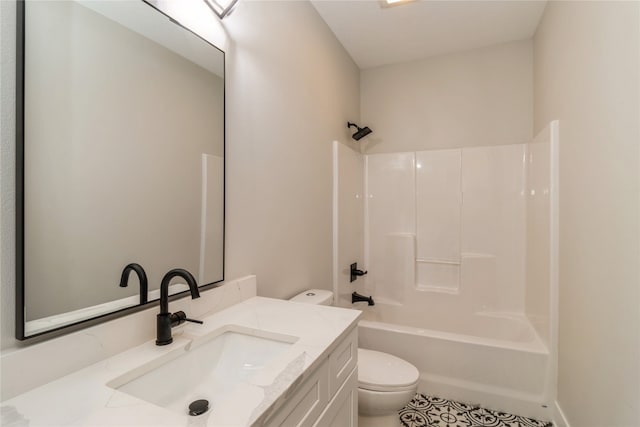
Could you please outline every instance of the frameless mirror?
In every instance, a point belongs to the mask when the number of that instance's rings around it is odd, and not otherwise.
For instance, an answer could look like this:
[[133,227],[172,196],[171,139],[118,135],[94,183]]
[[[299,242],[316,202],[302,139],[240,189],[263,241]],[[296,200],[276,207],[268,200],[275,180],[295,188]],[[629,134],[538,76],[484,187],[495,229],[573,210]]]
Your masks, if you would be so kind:
[[[191,271],[201,286],[223,281],[224,252],[224,53],[143,1],[71,1],[21,1],[18,6],[18,46],[17,237],[17,339],[23,339],[118,312],[126,314],[145,300],[157,300],[160,281],[168,270],[178,267]],[[124,267],[131,263],[142,265],[148,278],[148,295],[141,295],[137,274],[130,274],[127,288],[119,285]],[[187,287],[175,282],[169,293],[183,292]]]

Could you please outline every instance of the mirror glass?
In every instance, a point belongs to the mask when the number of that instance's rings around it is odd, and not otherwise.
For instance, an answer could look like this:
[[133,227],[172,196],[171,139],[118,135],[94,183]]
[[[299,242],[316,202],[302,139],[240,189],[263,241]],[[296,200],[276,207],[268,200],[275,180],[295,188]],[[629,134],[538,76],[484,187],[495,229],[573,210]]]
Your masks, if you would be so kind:
[[[24,32],[23,63],[24,92],[18,96],[23,103],[23,115],[18,111],[18,128],[24,123],[22,135],[18,132],[18,223],[18,299],[24,305],[17,308],[17,337],[23,339],[157,299],[161,279],[171,268],[184,268],[191,272],[201,286],[223,281],[224,221],[224,53],[143,1],[28,1],[20,3],[19,32]],[[148,281],[148,294],[142,296],[137,274],[131,271],[127,287],[119,286],[123,268],[132,262],[144,267]],[[171,295],[188,289],[177,280],[170,287]]]

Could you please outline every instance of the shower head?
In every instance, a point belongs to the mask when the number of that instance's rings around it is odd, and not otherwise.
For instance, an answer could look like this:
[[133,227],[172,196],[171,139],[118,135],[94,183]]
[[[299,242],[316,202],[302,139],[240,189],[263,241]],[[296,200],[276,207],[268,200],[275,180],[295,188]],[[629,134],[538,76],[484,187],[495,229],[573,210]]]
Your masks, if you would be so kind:
[[358,130],[351,136],[355,140],[357,141],[373,132],[372,131],[369,127],[366,127],[362,128],[357,125],[354,123],[348,122],[348,128],[353,127],[354,127]]

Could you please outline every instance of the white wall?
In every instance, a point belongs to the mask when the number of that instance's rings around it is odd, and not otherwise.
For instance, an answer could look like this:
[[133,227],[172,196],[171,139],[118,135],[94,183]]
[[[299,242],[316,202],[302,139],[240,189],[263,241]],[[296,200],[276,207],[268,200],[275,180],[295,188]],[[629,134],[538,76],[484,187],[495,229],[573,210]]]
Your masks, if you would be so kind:
[[532,74],[532,42],[527,40],[459,53],[434,57],[422,60],[363,70],[361,77],[361,99],[362,125],[370,126],[374,133],[366,139],[364,146],[368,153],[430,150],[430,149],[526,143],[532,138],[533,81]]
[[[274,297],[289,297],[308,287],[331,289],[332,283],[332,165],[331,144],[333,140],[347,140],[351,137],[345,122],[359,118],[359,70],[309,2],[261,2],[241,1],[232,15],[220,23],[202,2],[165,1],[162,6],[184,24],[198,30],[227,51],[226,88],[227,142],[226,277],[232,278],[255,272],[260,278],[259,294]],[[2,170],[2,341],[3,349],[16,345],[13,335],[14,247],[11,237],[13,233],[13,136],[10,132],[14,123],[9,119],[5,135],[4,108],[14,109],[13,98],[2,91],[3,137]],[[4,65],[14,60],[15,3],[2,0],[2,81],[9,91],[14,91],[13,67],[5,74]],[[5,49],[5,40],[11,48]]]
[[548,3],[534,40],[535,78],[535,129],[540,130],[553,119],[560,120],[560,243],[559,351],[558,401],[569,423],[575,427],[604,426],[637,426],[640,422],[640,207],[640,78],[640,2],[557,2]]
[[228,83],[228,148],[227,271],[233,277],[254,272],[260,279],[259,295],[287,298],[309,287],[332,289],[332,140],[346,141],[350,137],[345,121],[359,118],[359,70],[311,5],[306,2],[243,2],[229,18],[227,27],[233,43],[227,69]]

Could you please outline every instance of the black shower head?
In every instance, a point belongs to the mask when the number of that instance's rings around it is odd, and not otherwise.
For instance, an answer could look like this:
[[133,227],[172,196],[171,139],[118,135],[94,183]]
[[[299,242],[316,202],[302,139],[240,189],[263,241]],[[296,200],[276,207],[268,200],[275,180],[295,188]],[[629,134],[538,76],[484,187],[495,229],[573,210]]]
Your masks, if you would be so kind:
[[354,140],[358,141],[362,138],[372,133],[372,130],[368,127],[361,128],[355,124],[350,122],[348,122],[348,128],[353,127],[354,127],[358,130],[351,136]]

